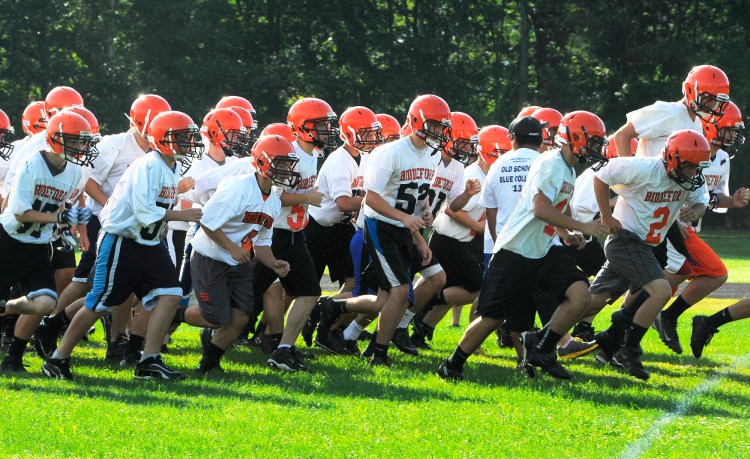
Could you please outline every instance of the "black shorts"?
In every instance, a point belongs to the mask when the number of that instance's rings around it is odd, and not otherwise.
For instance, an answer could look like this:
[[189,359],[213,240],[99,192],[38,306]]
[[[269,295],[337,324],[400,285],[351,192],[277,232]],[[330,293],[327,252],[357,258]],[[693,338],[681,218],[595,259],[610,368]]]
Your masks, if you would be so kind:
[[502,249],[493,255],[482,284],[482,292],[479,298],[477,309],[477,315],[500,320],[511,318],[519,315],[519,311],[530,306],[532,298],[532,293],[540,289],[558,304],[564,299],[566,290],[577,281],[588,282],[587,276],[576,267],[575,262],[561,247],[552,247],[546,255],[539,259],[531,259],[510,251]]
[[412,254],[414,246],[411,234],[408,230],[376,219],[366,218],[364,232],[366,245],[371,261],[365,271],[365,278],[371,277],[367,275],[374,270],[376,274],[378,287],[389,292],[391,288],[409,284],[412,276],[409,272],[412,261]]
[[153,246],[140,244],[134,240],[104,232],[98,250],[92,290],[86,295],[84,304],[86,308],[98,312],[107,311],[125,302],[133,292],[147,310],[153,309],[159,296],[166,295],[182,296],[182,291],[167,246],[163,241]]
[[446,274],[446,282],[445,287],[460,286],[470,292],[477,292],[481,289],[482,275],[482,261],[476,257],[474,247],[472,242],[462,242],[456,239],[433,232],[430,238],[429,246],[432,251],[433,259],[439,261]]
[[606,258],[604,250],[598,240],[592,237],[592,240],[587,243],[582,250],[578,250],[578,248],[574,246],[564,246],[564,250],[576,261],[576,265],[589,277],[595,276],[606,262]]
[[96,258],[98,238],[101,228],[101,224],[97,216],[92,216],[86,226],[87,230],[87,235],[90,242],[90,247],[88,251],[82,253],[74,274],[73,279],[74,282],[86,283],[94,266]]
[[341,223],[326,227],[322,226],[311,217],[304,231],[308,249],[314,263],[318,280],[322,279],[326,265],[329,269],[330,281],[343,283],[346,278],[354,278],[353,262],[349,248],[350,242],[355,232],[354,226],[350,223]]
[[[305,235],[303,231],[295,232],[283,229],[274,229],[272,239],[272,252],[277,259],[287,261],[290,265],[289,274],[280,281],[287,295],[294,297],[319,297],[322,292],[316,274],[314,263],[307,248]],[[261,310],[263,293],[279,278],[275,272],[261,263],[256,269],[255,288],[255,300],[257,311]]]
[[76,267],[75,252],[74,248],[67,245],[63,242],[62,238],[59,238],[51,242],[51,262],[54,270],[67,269],[71,269]]
[[205,320],[214,324],[227,325],[230,321],[232,308],[238,309],[254,317],[254,302],[253,281],[256,264],[255,260],[249,263],[232,266],[205,256],[193,251],[190,263],[196,296],[201,314]]
[[443,269],[434,253],[429,263],[424,266],[422,262],[422,256],[419,252],[416,245],[413,244],[413,238],[412,240],[413,248],[408,274],[409,272],[411,283],[418,272],[422,277],[427,278],[432,276],[444,270]]
[[521,332],[531,330],[534,326],[537,313],[542,324],[547,324],[561,302],[557,298],[552,296],[545,291],[540,289],[532,291],[527,303],[522,307],[519,308],[516,314],[508,318],[505,325],[508,330],[514,332]]
[[0,300],[9,300],[11,289],[17,285],[21,288],[19,294],[24,295],[42,290],[47,290],[52,293],[56,292],[54,272],[50,258],[50,244],[36,244],[24,243],[15,239],[6,232],[0,224]]
[[183,263],[183,259],[185,251],[185,244],[187,231],[183,230],[172,230],[168,233],[171,233],[171,242],[170,246],[174,251],[174,255],[176,271],[178,276],[180,275],[180,271]]

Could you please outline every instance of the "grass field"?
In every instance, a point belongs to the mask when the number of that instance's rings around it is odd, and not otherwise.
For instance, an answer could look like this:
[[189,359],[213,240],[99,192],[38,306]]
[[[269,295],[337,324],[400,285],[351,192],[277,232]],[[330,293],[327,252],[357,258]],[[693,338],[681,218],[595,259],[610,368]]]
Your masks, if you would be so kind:
[[[575,374],[572,382],[560,382],[546,375],[530,380],[516,372],[514,353],[487,340],[484,355],[472,357],[466,366],[466,383],[446,383],[433,374],[440,361],[451,352],[464,330],[449,327],[446,320],[437,327],[434,349],[412,358],[392,350],[393,368],[371,370],[363,359],[327,356],[317,351],[308,374],[283,374],[265,367],[266,358],[255,348],[234,349],[225,359],[226,373],[202,379],[192,371],[200,359],[197,329],[182,326],[175,335],[167,362],[188,372],[189,380],[172,384],[133,381],[131,371],[111,367],[103,362],[104,346],[100,331],[74,353],[74,383],[48,380],[40,375],[41,360],[30,353],[25,357],[31,374],[20,377],[0,376],[4,389],[0,405],[5,413],[0,430],[3,457],[447,457],[750,457],[750,339],[750,320],[723,326],[699,361],[688,354],[674,355],[651,330],[644,341],[645,365],[653,374],[648,382],[638,381],[613,368],[600,366],[592,357],[582,357],[567,366]],[[692,309],[680,321],[679,333],[688,350],[691,314],[715,312],[733,301],[709,299]],[[737,278],[750,277],[750,268],[743,267],[750,255],[742,240],[733,248],[718,239],[717,251],[730,254],[742,271]],[[600,328],[608,321],[606,310],[594,324]]]

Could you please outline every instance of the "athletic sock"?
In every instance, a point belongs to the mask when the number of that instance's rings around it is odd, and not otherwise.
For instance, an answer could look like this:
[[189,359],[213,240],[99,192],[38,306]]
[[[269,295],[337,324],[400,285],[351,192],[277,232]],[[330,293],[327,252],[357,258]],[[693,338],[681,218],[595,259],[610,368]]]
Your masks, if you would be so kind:
[[416,314],[409,309],[407,309],[404,314],[404,315],[398,325],[398,328],[407,328],[413,317]]
[[24,352],[28,344],[28,341],[20,339],[14,335],[8,349],[8,356],[16,360],[21,360]]
[[650,296],[645,292],[641,292],[635,300],[628,305],[622,308],[623,314],[629,321],[632,321],[637,311],[648,298]]
[[711,316],[707,319],[707,324],[715,328],[719,328],[721,326],[734,320],[732,319],[728,308],[725,308],[715,314]]
[[291,348],[292,346],[288,344],[279,344],[277,347],[277,349]]
[[346,299],[339,299],[335,300],[332,300],[332,304],[334,305],[334,310],[340,314],[344,314],[348,312],[346,308]]
[[150,354],[143,353],[140,358],[139,363],[144,361],[149,358],[156,358],[161,354],[157,353],[148,353]]
[[172,324],[180,324],[184,322],[185,322],[185,316],[187,308],[179,307],[178,307],[175,312],[172,322]]
[[280,333],[278,334],[274,334],[268,335],[270,341],[274,350],[282,346],[280,344],[283,334],[284,333]]
[[44,325],[53,330],[59,330],[71,322],[67,315],[64,309],[62,311],[55,315],[44,319]]
[[668,308],[661,312],[662,317],[676,322],[680,315],[682,314],[692,306],[686,302],[684,298],[681,295],[676,298]]
[[62,356],[58,351],[58,349],[55,349],[55,350],[53,353],[50,357],[54,359],[66,359],[66,357]]
[[558,334],[553,331],[547,325],[537,332],[537,335],[539,339],[539,343],[537,345],[537,350],[541,353],[547,353],[554,352],[556,347],[557,342],[561,339],[562,335]]
[[221,359],[225,352],[225,350],[219,347],[212,343],[210,343],[206,351],[205,358],[213,362],[217,362]]
[[456,348],[451,356],[448,360],[447,365],[451,370],[458,371],[462,371],[464,365],[468,358],[470,354],[468,354],[461,349],[460,346],[456,346]]
[[386,358],[387,356],[388,351],[389,347],[389,344],[381,344],[375,343],[374,348],[374,352],[373,357]]
[[444,290],[440,290],[439,292],[428,301],[425,307],[426,307],[433,308],[431,307],[447,304],[444,294]]
[[356,341],[364,330],[364,328],[357,323],[355,319],[346,328],[343,333],[343,339],[351,341]]
[[626,332],[625,337],[625,346],[630,347],[639,347],[642,340],[644,336],[648,329],[634,323],[632,323]]

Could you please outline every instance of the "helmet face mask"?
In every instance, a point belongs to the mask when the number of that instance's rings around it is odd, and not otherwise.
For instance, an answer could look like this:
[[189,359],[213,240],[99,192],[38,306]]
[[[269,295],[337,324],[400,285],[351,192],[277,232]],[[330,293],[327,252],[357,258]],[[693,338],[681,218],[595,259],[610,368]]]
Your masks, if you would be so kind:
[[14,148],[14,147],[11,143],[14,134],[14,130],[12,126],[9,125],[5,128],[0,128],[0,159],[8,160]]
[[182,174],[186,173],[189,169],[194,159],[200,159],[204,151],[205,147],[201,140],[199,131],[197,125],[192,125],[188,128],[179,130],[170,130],[160,142],[173,152],[172,153],[176,161],[180,162],[182,167]]
[[710,147],[708,141],[702,134],[686,129],[675,132],[669,136],[662,152],[662,162],[669,177],[687,191],[695,191],[704,185],[705,181],[701,170],[711,165],[710,156]]
[[275,185],[291,189],[295,188],[301,179],[301,174],[297,170],[298,158],[294,155],[290,155],[286,156],[278,156],[270,160],[270,165],[266,174],[272,181]]
[[[669,176],[684,189],[688,191],[695,191],[704,185],[705,179],[702,173],[702,167],[680,160],[680,156],[678,152],[675,155],[677,164],[676,168],[668,171]],[[689,168],[694,168],[697,166],[695,174],[687,174],[683,171]]]
[[744,124],[739,125],[741,126],[733,127],[726,127],[717,129],[716,139],[727,153],[731,155],[736,153],[745,143]]
[[338,127],[336,129],[337,118],[332,112],[328,117],[324,118],[312,119],[306,120],[300,129],[307,134],[308,139],[301,140],[311,142],[317,148],[336,148],[337,142],[336,140],[339,135]]
[[63,133],[56,133],[51,137],[51,141],[55,144],[60,146],[62,151],[61,156],[69,162],[82,166],[89,165],[98,155],[98,151],[96,147],[98,140],[93,134],[82,131],[80,135],[75,135]]
[[593,170],[597,171],[608,162],[607,149],[609,142],[606,138],[598,136],[589,137],[584,127],[582,128],[586,143],[586,147],[581,148],[582,153],[579,157],[579,161],[590,165]]
[[456,160],[467,166],[473,163],[477,160],[479,155],[478,150],[479,139],[478,134],[469,139],[458,138],[453,140],[452,143],[453,146],[450,153],[451,157]]
[[225,130],[217,118],[216,123],[223,138],[221,141],[221,147],[227,156],[232,156],[243,157],[248,155],[250,148],[249,141],[245,127],[242,127],[238,130],[233,129]]
[[356,131],[351,128],[349,128],[354,141],[350,143],[347,139],[347,141],[351,146],[361,152],[368,153],[375,149],[378,146],[384,143],[380,124],[378,123],[369,128],[362,128]]
[[698,117],[707,122],[716,123],[723,115],[726,107],[730,99],[727,94],[719,94],[715,95],[708,92],[700,92],[695,98],[695,100],[691,101],[691,107]]

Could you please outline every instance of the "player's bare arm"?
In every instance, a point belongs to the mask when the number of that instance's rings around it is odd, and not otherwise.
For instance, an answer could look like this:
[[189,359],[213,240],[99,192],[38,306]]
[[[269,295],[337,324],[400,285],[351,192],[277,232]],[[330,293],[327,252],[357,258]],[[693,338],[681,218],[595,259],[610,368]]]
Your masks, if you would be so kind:
[[625,157],[633,156],[636,153],[631,150],[631,139],[638,139],[638,134],[631,122],[628,122],[612,135],[617,149],[618,156]]
[[564,214],[554,207],[548,197],[540,192],[533,198],[533,211],[535,217],[551,225],[577,231],[597,237],[602,238],[606,237],[609,231],[608,226],[595,222],[583,223]]

